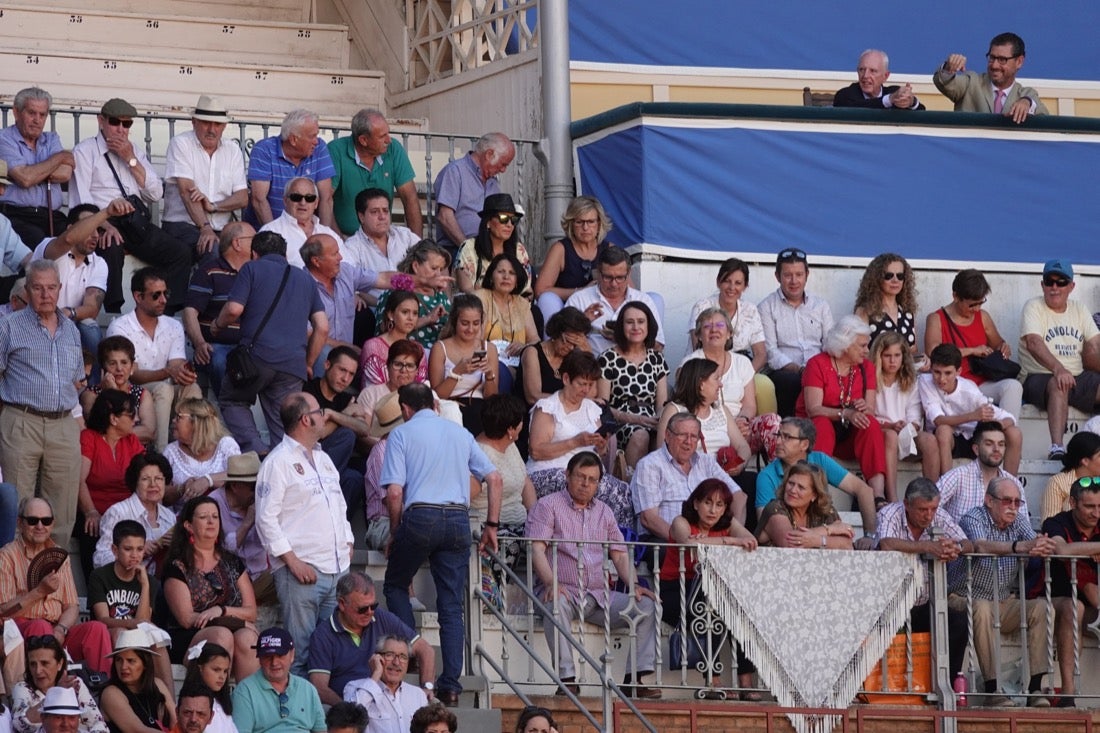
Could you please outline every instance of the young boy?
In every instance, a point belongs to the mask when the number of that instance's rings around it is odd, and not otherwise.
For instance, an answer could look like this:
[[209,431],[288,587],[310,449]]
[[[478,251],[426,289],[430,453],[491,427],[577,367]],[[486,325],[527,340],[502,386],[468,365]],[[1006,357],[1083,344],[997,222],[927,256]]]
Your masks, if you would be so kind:
[[[143,526],[135,520],[120,520],[113,529],[111,550],[115,558],[114,563],[97,568],[90,575],[88,587],[88,601],[94,618],[102,622],[108,627],[113,645],[121,631],[139,628],[139,623],[151,624],[152,603],[159,588],[158,580],[148,577],[144,563],[144,549],[147,535]],[[163,647],[160,651],[153,655],[155,675],[171,689],[174,684],[167,650]],[[168,634],[153,627],[160,637],[166,639]]]
[[918,380],[918,387],[925,418],[925,430],[933,434],[938,444],[942,473],[949,471],[955,457],[970,458],[974,427],[979,420],[992,420],[1000,423],[1004,429],[1006,444],[1004,469],[1014,475],[1018,472],[1022,453],[1022,434],[1010,413],[992,404],[972,381],[958,376],[962,361],[961,351],[954,344],[943,343],[931,351],[931,374],[922,374]]

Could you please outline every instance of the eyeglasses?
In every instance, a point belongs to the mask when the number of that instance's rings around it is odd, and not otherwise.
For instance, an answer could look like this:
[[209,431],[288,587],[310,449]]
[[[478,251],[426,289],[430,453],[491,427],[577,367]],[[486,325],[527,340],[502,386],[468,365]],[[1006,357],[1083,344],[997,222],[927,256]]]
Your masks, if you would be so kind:
[[902,281],[904,280],[904,272],[899,273],[887,271],[883,273],[883,281],[891,281],[893,280]]
[[700,440],[700,434],[696,433],[680,432],[669,430],[668,432],[672,435],[682,440],[685,440],[690,442],[694,442]]
[[154,301],[162,299],[162,298],[166,300],[170,297],[170,291],[166,289],[162,291],[158,291],[150,293],[143,293],[144,297]]
[[407,372],[416,370],[419,364],[407,362],[393,362],[391,365],[395,370]]
[[29,526],[37,526],[40,524],[47,527],[51,526],[54,521],[54,517],[50,516],[46,517],[28,516],[23,515],[22,518],[25,523]]
[[1006,64],[1014,59],[1019,58],[1019,54],[1011,56],[1001,56],[988,53],[987,52],[986,57],[990,62],[1002,64]]
[[1071,282],[1071,279],[1048,277],[1043,277],[1042,284],[1046,287],[1054,287],[1063,288],[1068,286]]
[[726,330],[727,324],[723,321],[718,322],[703,323],[702,328],[705,330]]
[[802,436],[793,434],[787,433],[780,431],[778,436],[784,440],[791,441],[796,441],[803,440]]
[[402,662],[409,662],[409,654],[401,653],[390,651],[385,651],[380,653],[380,655],[386,662],[392,661],[396,659]]
[[124,120],[117,117],[109,117],[107,120],[108,126],[117,127],[121,126],[125,129],[130,129],[135,122],[131,119]]
[[298,203],[304,201],[308,203],[312,203],[316,201],[318,197],[316,194],[311,194],[291,193],[286,196],[291,202]]
[[279,714],[281,719],[289,718],[290,712],[288,705],[289,701],[289,695],[285,692],[278,694],[279,710]]
[[166,484],[166,477],[162,474],[158,474],[153,476],[139,476],[139,483],[150,484]]
[[317,408],[317,409],[309,411],[302,416],[305,417],[315,414],[323,414],[325,408]]
[[520,218],[515,215],[501,213],[494,216],[493,218],[499,223],[503,225],[509,224],[515,226],[518,222]]
[[789,248],[784,250],[783,250],[778,254],[777,259],[780,263],[784,262],[799,261],[807,261],[807,256],[805,252],[796,248]]
[[992,498],[1000,502],[1003,507],[1013,507],[1020,508],[1024,503],[1023,498],[1010,498],[993,496]]
[[593,219],[575,219],[574,224],[582,228],[592,227],[596,227],[599,225],[599,221],[598,217]]
[[600,271],[600,279],[606,282],[617,283],[623,283],[628,279],[629,275],[607,275]]
[[356,613],[361,615],[367,613],[368,611],[372,612],[378,609],[380,602],[376,601],[356,608]]

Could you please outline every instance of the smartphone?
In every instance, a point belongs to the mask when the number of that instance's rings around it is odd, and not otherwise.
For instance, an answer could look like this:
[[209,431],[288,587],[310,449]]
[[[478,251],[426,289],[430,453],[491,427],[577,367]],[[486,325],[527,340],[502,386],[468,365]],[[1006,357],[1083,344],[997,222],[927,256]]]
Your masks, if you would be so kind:
[[487,350],[482,349],[474,351],[472,356],[474,360],[478,361],[483,360],[487,357]]

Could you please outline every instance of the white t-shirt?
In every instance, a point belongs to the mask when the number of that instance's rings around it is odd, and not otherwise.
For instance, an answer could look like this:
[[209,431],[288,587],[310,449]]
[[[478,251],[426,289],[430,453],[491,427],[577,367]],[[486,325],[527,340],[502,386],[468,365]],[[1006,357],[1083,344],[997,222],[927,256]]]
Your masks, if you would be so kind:
[[1046,346],[1054,357],[1073,375],[1081,374],[1084,370],[1081,354],[1086,341],[1100,334],[1090,312],[1080,302],[1069,300],[1065,313],[1057,313],[1047,307],[1042,296],[1030,300],[1025,304],[1022,317],[1019,353],[1022,370],[1020,376],[1021,380],[1029,374],[1049,374],[1050,370],[1040,364],[1025,347],[1026,336],[1032,334],[1041,336]]
[[[955,391],[949,395],[936,387],[931,374],[923,374],[918,377],[918,389],[926,420],[926,430],[934,432],[936,418],[944,416],[957,416],[980,408],[988,403],[988,399],[972,381],[962,377],[958,377]],[[978,421],[970,421],[954,426],[954,433],[960,435],[969,440]],[[991,405],[994,413],[993,420],[1000,422],[1007,418],[1012,419],[1011,414],[995,405]]]
[[[105,261],[94,252],[86,256],[83,263],[78,265],[71,252],[67,252],[60,257],[54,260],[59,270],[61,289],[58,298],[58,308],[78,308],[83,302],[87,287],[95,287],[105,292],[107,288],[108,267]],[[45,259],[45,248],[54,239],[47,237],[38,244],[32,255],[32,261]]]

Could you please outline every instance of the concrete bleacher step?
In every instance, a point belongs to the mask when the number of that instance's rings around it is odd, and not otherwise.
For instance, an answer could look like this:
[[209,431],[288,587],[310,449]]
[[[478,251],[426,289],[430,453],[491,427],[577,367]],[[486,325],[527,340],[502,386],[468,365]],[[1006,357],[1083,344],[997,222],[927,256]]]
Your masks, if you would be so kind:
[[54,7],[6,5],[0,15],[0,36],[18,40],[20,48],[30,54],[79,53],[99,57],[105,49],[104,39],[111,38],[110,51],[115,57],[148,57],[151,47],[166,55],[206,62],[239,63],[342,69],[348,66],[349,50],[348,32],[346,26],[235,19],[219,17],[168,15],[153,17],[148,13],[113,13],[100,8]]
[[85,100],[95,109],[111,97],[123,95],[140,110],[151,107],[170,109],[190,105],[202,93],[217,92],[235,114],[256,113],[283,116],[289,107],[304,104],[324,109],[326,115],[348,118],[364,106],[385,109],[383,72],[358,70],[334,70],[252,64],[149,57],[144,58],[72,53],[35,54],[8,46],[0,49],[0,86],[14,90],[34,83],[46,88],[58,99]]
[[[306,0],[234,0],[228,3],[221,0],[96,0],[96,8],[101,11],[145,14],[150,18],[166,15],[184,15],[198,17],[222,17],[258,20],[270,20],[299,23],[308,22],[311,3]],[[72,0],[40,0],[36,3],[41,6],[67,8],[73,5]]]

